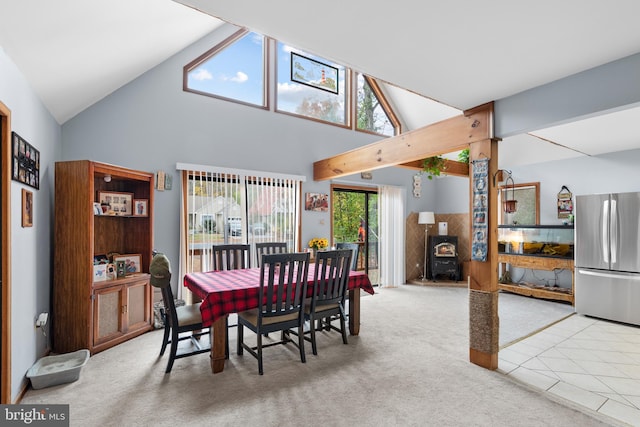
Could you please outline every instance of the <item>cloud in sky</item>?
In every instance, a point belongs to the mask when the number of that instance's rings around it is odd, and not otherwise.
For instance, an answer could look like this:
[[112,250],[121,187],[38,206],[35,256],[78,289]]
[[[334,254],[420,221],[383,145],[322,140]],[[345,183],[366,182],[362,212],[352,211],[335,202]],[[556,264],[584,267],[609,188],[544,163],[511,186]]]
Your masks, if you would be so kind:
[[202,81],[207,80],[211,80],[213,77],[210,72],[203,68],[199,68],[191,75],[195,80]]
[[235,76],[230,79],[232,81],[238,83],[243,83],[247,81],[248,81],[249,78],[247,74],[243,72],[239,71],[238,71]]

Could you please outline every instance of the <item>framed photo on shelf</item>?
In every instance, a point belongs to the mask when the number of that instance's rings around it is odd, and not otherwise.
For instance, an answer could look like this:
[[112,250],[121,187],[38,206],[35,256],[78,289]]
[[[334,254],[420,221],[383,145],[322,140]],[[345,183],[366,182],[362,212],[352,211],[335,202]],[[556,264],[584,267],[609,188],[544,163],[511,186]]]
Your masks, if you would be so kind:
[[98,194],[98,202],[103,206],[107,206],[105,215],[129,216],[132,215],[133,203],[133,193],[115,192],[100,191]]
[[33,227],[33,192],[27,190],[22,188],[22,227]]
[[100,203],[96,202],[94,202],[93,205],[93,211],[94,215],[102,215],[102,209]]
[[133,214],[135,216],[139,216],[144,217],[148,216],[148,199],[134,199],[134,204],[133,202],[134,207]]
[[125,269],[125,273],[127,274],[137,273],[141,272],[141,254],[125,254],[123,255],[115,255],[113,258],[113,263],[116,264],[120,261],[124,262]]

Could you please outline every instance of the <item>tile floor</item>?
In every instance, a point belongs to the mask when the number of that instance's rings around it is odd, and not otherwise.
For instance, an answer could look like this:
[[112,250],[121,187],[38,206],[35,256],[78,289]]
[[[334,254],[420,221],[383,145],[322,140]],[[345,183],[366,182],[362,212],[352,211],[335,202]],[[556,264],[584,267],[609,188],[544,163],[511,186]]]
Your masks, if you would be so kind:
[[609,417],[632,426],[640,426],[640,327],[630,326],[575,314],[537,333],[499,350],[499,371],[517,380]]

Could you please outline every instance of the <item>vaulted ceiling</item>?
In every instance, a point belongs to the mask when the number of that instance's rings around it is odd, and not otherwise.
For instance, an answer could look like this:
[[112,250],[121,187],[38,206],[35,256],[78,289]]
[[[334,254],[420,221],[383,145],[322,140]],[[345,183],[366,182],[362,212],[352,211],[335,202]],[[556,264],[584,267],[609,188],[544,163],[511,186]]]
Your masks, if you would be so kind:
[[[500,99],[579,72],[640,52],[640,3],[635,0],[619,0],[614,3],[594,0],[542,0],[527,3],[502,0],[479,2],[470,0],[397,2],[374,0],[325,0],[314,4],[287,0],[235,0],[231,2],[203,0],[94,0],[85,3],[74,0],[0,0],[0,45],[25,76],[58,122],[62,123],[227,21],[281,40],[299,48],[343,64],[405,90],[388,87],[387,92],[402,114],[409,129],[420,127],[489,101]],[[525,161],[529,163],[640,147],[640,132],[634,126],[640,119],[640,107],[621,111],[511,137],[501,143],[501,159],[514,165]],[[532,155],[510,157],[510,153],[521,153],[525,147]]]

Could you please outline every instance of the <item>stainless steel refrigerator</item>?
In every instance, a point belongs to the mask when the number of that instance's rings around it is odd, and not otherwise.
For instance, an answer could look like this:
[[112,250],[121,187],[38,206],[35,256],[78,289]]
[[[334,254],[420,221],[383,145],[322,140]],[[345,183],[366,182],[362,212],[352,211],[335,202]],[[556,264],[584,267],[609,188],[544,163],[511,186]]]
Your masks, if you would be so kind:
[[577,196],[575,214],[575,308],[577,313],[631,324],[640,325],[640,192],[636,193],[624,193]]

